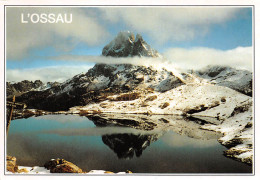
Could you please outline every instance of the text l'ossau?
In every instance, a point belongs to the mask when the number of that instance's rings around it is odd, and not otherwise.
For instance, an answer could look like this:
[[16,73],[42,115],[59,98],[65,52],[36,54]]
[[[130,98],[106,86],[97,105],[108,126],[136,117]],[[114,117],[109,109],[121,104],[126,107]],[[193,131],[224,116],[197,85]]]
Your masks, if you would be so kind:
[[21,13],[21,23],[35,23],[33,24],[40,23],[44,23],[42,24],[49,23],[72,23],[73,19],[73,18],[72,14],[71,14],[63,13],[65,14],[60,13],[56,14],[52,13],[46,14],[48,13],[31,13],[33,14],[27,13],[28,14]]

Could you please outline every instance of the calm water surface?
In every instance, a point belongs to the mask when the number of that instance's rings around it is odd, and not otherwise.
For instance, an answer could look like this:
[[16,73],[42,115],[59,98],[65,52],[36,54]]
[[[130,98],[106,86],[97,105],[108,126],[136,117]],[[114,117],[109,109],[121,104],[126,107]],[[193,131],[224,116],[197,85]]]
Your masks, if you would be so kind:
[[49,160],[55,158],[63,158],[75,164],[86,171],[93,170],[107,170],[115,172],[130,170],[135,173],[252,173],[252,167],[240,162],[224,157],[222,152],[227,149],[221,145],[216,139],[205,140],[192,138],[185,135],[180,135],[172,130],[166,131],[146,131],[123,127],[107,126],[98,127],[90,120],[86,117],[82,117],[73,115],[46,115],[48,116],[33,117],[26,119],[21,119],[12,121],[9,132],[7,143],[7,155],[16,156],[18,165],[27,166],[42,166]]

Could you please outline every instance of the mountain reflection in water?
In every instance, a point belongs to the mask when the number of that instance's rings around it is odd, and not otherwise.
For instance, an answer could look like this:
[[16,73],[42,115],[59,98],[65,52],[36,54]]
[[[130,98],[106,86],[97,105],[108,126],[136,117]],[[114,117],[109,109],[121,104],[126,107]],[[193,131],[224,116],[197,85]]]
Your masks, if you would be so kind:
[[168,116],[124,115],[118,115],[113,114],[104,116],[87,117],[72,115],[48,115],[12,121],[7,141],[7,154],[16,157],[18,165],[27,166],[42,166],[47,161],[54,158],[62,158],[74,163],[86,171],[97,169],[107,170],[115,172],[130,170],[135,173],[239,173],[252,172],[252,168],[245,164],[229,159],[223,156],[223,152],[226,148],[221,145],[217,140],[220,135],[216,132],[200,129],[200,123],[184,119],[181,117]]
[[102,140],[104,143],[105,144],[117,154],[118,158],[123,158],[130,159],[134,157],[134,153],[136,156],[136,157],[140,157],[142,154],[143,150],[145,150],[150,144],[158,139],[158,135],[144,135],[124,134],[114,134],[112,135],[104,135],[102,136]]

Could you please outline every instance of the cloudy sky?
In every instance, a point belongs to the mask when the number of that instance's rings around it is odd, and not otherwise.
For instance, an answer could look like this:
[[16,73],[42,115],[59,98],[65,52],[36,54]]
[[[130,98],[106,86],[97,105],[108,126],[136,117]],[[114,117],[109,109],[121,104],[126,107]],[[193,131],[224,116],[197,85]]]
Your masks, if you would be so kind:
[[[177,6],[141,7],[124,7],[119,7],[7,7],[6,12],[6,53],[7,59],[6,67],[7,81],[35,80],[40,79],[44,81],[63,81],[81,72],[85,72],[97,62],[110,62],[112,59],[100,58],[102,48],[112,40],[118,32],[128,30],[142,35],[144,39],[154,48],[158,50],[163,56],[178,68],[191,69],[198,69],[208,65],[229,65],[233,67],[252,70],[253,55],[252,38],[252,11],[251,7],[226,7],[222,6],[216,7],[213,6],[195,7],[188,6],[184,7]],[[60,13],[72,14],[73,19],[71,24],[61,23],[21,23],[21,14],[23,13],[26,20],[28,14],[52,13],[56,15]]]

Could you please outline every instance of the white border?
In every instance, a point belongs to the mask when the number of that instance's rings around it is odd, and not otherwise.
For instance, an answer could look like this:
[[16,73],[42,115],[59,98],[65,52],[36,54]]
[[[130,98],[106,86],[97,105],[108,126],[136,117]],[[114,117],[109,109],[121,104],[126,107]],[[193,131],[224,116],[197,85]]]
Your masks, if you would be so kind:
[[[237,5],[242,5],[240,6],[249,5],[254,5],[255,23],[255,38],[253,38],[253,43],[255,51],[255,85],[254,83],[255,91],[255,147],[255,176],[237,176],[239,175],[231,176],[215,175],[211,176],[203,175],[188,176],[189,178],[198,179],[218,178],[225,179],[240,179],[249,178],[254,179],[259,177],[257,169],[259,169],[258,163],[260,162],[257,152],[258,151],[259,141],[258,137],[260,137],[258,129],[260,128],[258,124],[259,119],[258,116],[257,107],[259,106],[257,93],[260,89],[259,85],[257,83],[257,79],[260,73],[259,70],[260,66],[258,62],[259,53],[258,49],[259,49],[257,41],[259,37],[260,29],[259,30],[260,14],[260,3],[255,0],[248,1],[244,0],[188,0],[184,1],[174,0],[163,0],[159,1],[153,0],[136,0],[132,1],[112,0],[109,1],[105,0],[94,1],[88,0],[62,0],[64,1],[58,0],[55,1],[51,0],[8,0],[0,0],[0,27],[1,37],[0,39],[2,46],[0,46],[1,57],[0,66],[0,82],[1,86],[0,93],[1,93],[0,100],[0,115],[1,119],[0,132],[0,141],[1,145],[0,152],[0,180],[5,179],[42,179],[49,178],[60,179],[64,179],[64,176],[47,176],[31,175],[33,176],[17,175],[13,176],[9,175],[4,175],[4,162],[5,162],[3,154],[4,154],[4,131],[3,122],[5,118],[4,115],[5,100],[4,95],[5,94],[4,85],[5,81],[4,50],[3,43],[4,45],[4,5],[71,5],[144,5],[142,6],[149,5]],[[133,176],[65,176],[67,180],[67,178],[77,178],[82,179],[89,178],[93,179],[102,178],[109,178],[113,179],[118,178],[143,178],[143,176],[138,176]],[[185,176],[179,176],[174,175],[172,176],[145,176],[145,178],[151,178],[153,179],[162,178],[166,179],[171,178],[178,178],[182,179],[187,177]]]

